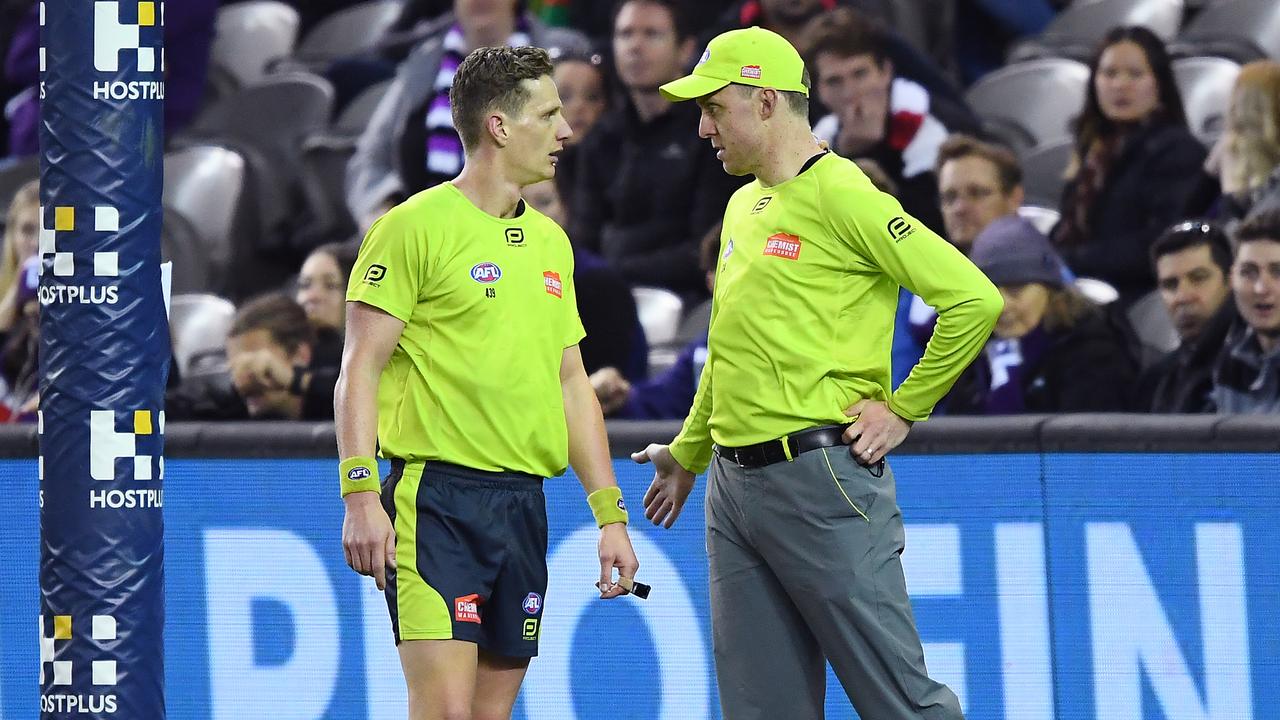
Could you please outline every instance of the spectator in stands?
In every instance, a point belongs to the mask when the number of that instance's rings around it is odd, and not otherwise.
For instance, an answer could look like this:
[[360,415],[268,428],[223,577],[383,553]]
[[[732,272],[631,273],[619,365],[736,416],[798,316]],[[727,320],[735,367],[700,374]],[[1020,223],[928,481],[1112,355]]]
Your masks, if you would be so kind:
[[20,188],[11,200],[6,219],[0,263],[0,422],[34,412],[38,389],[39,304],[37,298],[40,262],[38,244],[41,221],[39,210],[39,181],[31,181]]
[[1021,168],[1015,155],[1006,148],[981,141],[966,135],[951,135],[940,148],[937,163],[937,171],[942,215],[948,241],[967,254],[978,234],[997,218],[1016,214],[1024,199]]
[[807,66],[814,74],[814,86],[819,100],[832,111],[815,124],[813,133],[843,157],[873,159],[899,187],[897,197],[905,210],[930,228],[941,232],[943,222],[938,210],[938,189],[934,170],[941,145],[947,138],[948,128],[930,112],[930,95],[921,84],[896,76],[893,62],[888,58],[884,32],[849,9],[837,9],[813,21],[804,40]]
[[390,207],[419,191],[455,177],[462,168],[462,144],[453,125],[449,95],[453,74],[464,57],[477,47],[503,45],[533,45],[575,52],[587,52],[586,39],[572,31],[547,27],[529,13],[517,12],[518,0],[455,0],[453,11],[432,25],[434,31],[400,64],[394,80],[380,102],[348,166],[345,186],[348,208],[363,230]]
[[[804,45],[811,21],[839,7],[865,23],[874,23],[885,26],[896,18],[891,0],[737,0],[710,29],[701,35],[700,45],[704,47],[710,39],[723,32],[757,25],[781,34],[803,53],[807,51]],[[968,109],[959,90],[933,61],[896,32],[884,27],[885,49],[898,74],[924,86],[935,103],[934,112],[947,126],[975,130],[979,127],[977,119]],[[815,117],[822,115],[816,98],[810,98]]]
[[1166,50],[1160,39],[1145,27],[1117,27],[1108,33],[1093,57],[1085,107],[1075,123],[1074,154],[1061,204],[1061,220],[1051,235],[1056,247],[1076,274],[1102,279],[1115,287],[1126,305],[1156,286],[1149,260],[1149,246],[1164,229],[1177,220],[1206,155],[1203,147],[1190,132]]
[[711,145],[693,132],[699,121],[699,109],[693,103],[671,104],[660,95],[657,87],[682,75],[695,50],[694,41],[674,0],[625,0],[616,12],[613,45],[618,77],[625,93],[621,103],[601,117],[593,131],[582,140],[574,194],[569,204],[572,213],[569,234],[578,249],[597,254],[619,271],[629,284],[662,287],[687,297],[700,299],[706,293],[697,264],[698,242],[706,230],[721,219],[727,200],[743,180],[724,173]]
[[1210,410],[1213,366],[1236,314],[1230,295],[1231,248],[1226,233],[1211,224],[1195,221],[1181,223],[1166,230],[1152,246],[1151,255],[1160,295],[1178,333],[1179,346],[1144,371],[1139,379],[1137,409],[1159,413],[1196,413]]
[[1243,67],[1235,83],[1225,118],[1225,130],[1206,161],[1205,169],[1210,181],[1189,203],[1187,209],[1195,214],[1207,211],[1210,201],[1221,195],[1216,217],[1225,222],[1237,221],[1259,206],[1280,206],[1280,63],[1268,60],[1249,63]]
[[1264,209],[1247,217],[1236,232],[1237,250],[1232,269],[1231,284],[1236,306],[1242,319],[1231,331],[1214,369],[1212,397],[1215,410],[1220,413],[1280,414],[1280,209]]
[[1063,282],[1062,261],[1042,234],[1026,232],[1028,225],[1018,217],[1004,217],[995,221],[975,239],[970,258],[999,288],[1005,304],[992,337],[980,357],[964,373],[948,398],[948,411],[954,414],[979,414],[983,415],[1124,410],[1136,369],[1120,334],[1112,327],[1103,311]]
[[578,163],[580,141],[588,135],[608,106],[609,93],[601,55],[597,53],[558,52],[553,56],[554,78],[563,106],[563,114],[573,132],[559,158],[554,179],[561,199],[572,196]]
[[[202,104],[208,80],[209,57],[215,30],[215,22],[218,0],[183,0],[168,3],[163,19],[165,97],[164,102],[165,131],[168,137],[186,128],[195,118]],[[14,33],[5,62],[5,74],[10,82],[30,88],[28,93],[15,101],[7,111],[11,118],[10,149],[12,156],[32,155],[38,152],[39,102],[39,62],[40,30],[38,2],[30,2],[30,10]]]
[[[668,420],[684,419],[691,407],[707,356],[708,331],[704,330],[699,336],[684,347],[671,367],[658,376],[640,383],[630,383],[615,367],[606,367],[591,374],[590,378],[605,417],[625,419]],[[720,256],[720,233],[710,233],[703,239],[700,249],[700,263],[708,290],[714,291],[715,274]]]
[[315,335],[303,307],[284,293],[272,293],[253,300],[237,311],[227,341],[227,353],[233,387],[243,401],[249,417],[255,419],[325,420],[333,418],[333,399],[338,370],[336,366],[321,366],[314,362]]
[[358,245],[351,243],[329,243],[316,248],[303,263],[298,277],[295,300],[304,310],[315,335],[314,358],[316,364],[337,367],[340,363],[344,338],[345,318],[345,298],[349,277],[358,252]]
[[[580,252],[574,244],[574,282],[579,314],[586,336],[579,344],[585,370],[590,373],[606,366],[620,368],[624,376],[635,381],[642,380],[647,375],[648,346],[630,287],[618,272],[593,254]],[[564,227],[566,220],[566,209],[554,180],[549,180],[524,188],[524,198],[533,207]]]

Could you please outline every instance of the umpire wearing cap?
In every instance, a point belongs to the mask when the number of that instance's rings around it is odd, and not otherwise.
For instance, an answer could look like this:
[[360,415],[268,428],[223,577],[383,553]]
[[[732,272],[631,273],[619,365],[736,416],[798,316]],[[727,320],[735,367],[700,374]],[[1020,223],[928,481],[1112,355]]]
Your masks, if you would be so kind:
[[[959,251],[906,213],[892,196],[879,192],[852,162],[825,151],[813,137],[808,121],[808,76],[797,52],[783,37],[757,27],[725,33],[712,40],[692,74],[661,87],[670,100],[696,99],[702,110],[698,133],[712,143],[727,173],[756,177],[734,194],[725,211],[707,356],[693,408],[671,445],[651,445],[632,459],[655,464],[655,478],[645,498],[646,518],[668,528],[676,520],[698,473],[709,467],[706,504],[713,644],[723,713],[726,720],[809,720],[823,717],[826,658],[862,720],[960,719],[963,715],[953,691],[928,677],[900,563],[905,534],[886,455],[904,440],[912,422],[923,420],[983,346],[1003,305],[996,288]],[[890,392],[890,348],[899,285],[907,288],[939,311],[938,323],[923,358],[896,392]]]

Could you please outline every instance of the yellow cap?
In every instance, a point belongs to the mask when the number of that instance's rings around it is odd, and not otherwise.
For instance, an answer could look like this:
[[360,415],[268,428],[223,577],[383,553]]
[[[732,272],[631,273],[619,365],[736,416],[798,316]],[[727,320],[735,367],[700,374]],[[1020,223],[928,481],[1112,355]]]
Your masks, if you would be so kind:
[[809,89],[804,82],[804,64],[797,50],[782,36],[768,30],[755,26],[720,34],[711,40],[691,74],[661,86],[660,90],[663,96],[674,103],[713,94],[731,83],[798,92],[808,96]]

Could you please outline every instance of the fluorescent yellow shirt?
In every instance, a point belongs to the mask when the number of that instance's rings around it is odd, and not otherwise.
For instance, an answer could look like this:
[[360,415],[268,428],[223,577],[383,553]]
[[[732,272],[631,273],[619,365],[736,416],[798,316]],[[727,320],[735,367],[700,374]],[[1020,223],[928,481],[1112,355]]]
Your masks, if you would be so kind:
[[[686,469],[701,473],[709,464],[713,445],[742,446],[774,439],[811,426],[849,422],[843,410],[860,399],[886,401],[894,412],[907,420],[924,420],[982,348],[1003,306],[1000,294],[984,275],[958,250],[903,211],[896,199],[875,189],[853,162],[829,153],[794,178],[767,189],[757,180],[736,191],[725,210],[706,361],[692,409],[670,450]],[[905,287],[939,311],[939,320],[923,357],[897,391],[891,393],[891,345],[899,286]]]
[[347,299],[374,306],[405,322],[405,328],[380,379],[378,393],[378,437],[381,455],[409,460],[439,460],[486,471],[518,471],[546,477],[562,474],[568,463],[568,439],[559,372],[564,349],[578,343],[584,335],[574,294],[572,250],[566,235],[556,223],[527,205],[518,218],[502,219],[480,211],[452,184],[446,183],[416,194],[377,221],[366,236],[349,284]]

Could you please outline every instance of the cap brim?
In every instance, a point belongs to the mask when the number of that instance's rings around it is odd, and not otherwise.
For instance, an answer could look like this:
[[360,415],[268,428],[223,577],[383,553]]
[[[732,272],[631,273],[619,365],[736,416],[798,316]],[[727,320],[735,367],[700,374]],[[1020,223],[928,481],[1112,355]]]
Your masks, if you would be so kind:
[[729,81],[691,74],[660,86],[659,90],[664,98],[672,102],[677,102],[690,100],[714,93],[730,84]]

